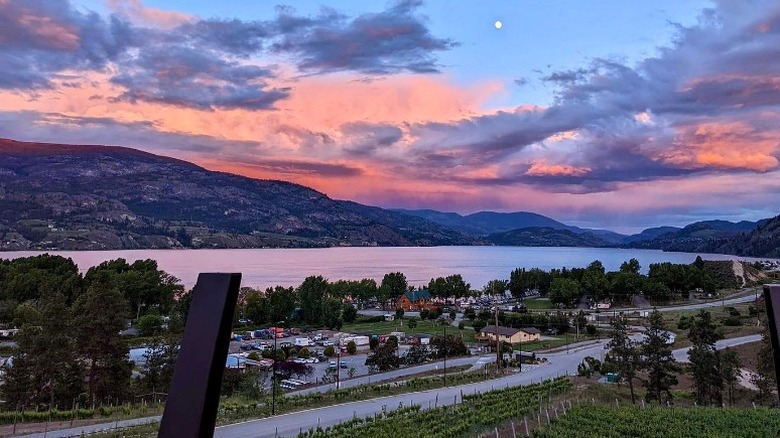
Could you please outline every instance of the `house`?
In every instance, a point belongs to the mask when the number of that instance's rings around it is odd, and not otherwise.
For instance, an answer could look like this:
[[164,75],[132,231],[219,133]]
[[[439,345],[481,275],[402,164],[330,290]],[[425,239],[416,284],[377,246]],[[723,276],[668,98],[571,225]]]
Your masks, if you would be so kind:
[[436,307],[436,306],[432,304],[430,293],[426,290],[422,290],[420,291],[408,291],[402,294],[400,298],[397,300],[396,307],[408,311],[418,311],[422,309],[430,309]]
[[480,338],[485,339],[495,340],[497,335],[499,340],[502,342],[507,342],[513,344],[524,342],[532,342],[540,340],[540,331],[535,328],[516,328],[504,327],[492,325],[487,325],[480,332]]

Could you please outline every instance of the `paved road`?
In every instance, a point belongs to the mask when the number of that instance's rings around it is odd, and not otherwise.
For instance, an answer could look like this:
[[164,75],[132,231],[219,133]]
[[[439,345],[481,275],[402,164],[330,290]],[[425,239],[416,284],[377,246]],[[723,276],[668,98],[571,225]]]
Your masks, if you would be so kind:
[[[215,437],[226,438],[259,438],[279,436],[294,436],[303,430],[319,426],[323,428],[334,425],[354,417],[363,417],[381,413],[383,409],[391,410],[401,405],[417,404],[425,408],[440,405],[447,405],[460,402],[462,394],[489,391],[500,387],[523,385],[564,375],[573,375],[584,356],[602,357],[607,339],[597,342],[573,348],[567,352],[539,355],[550,360],[548,364],[499,379],[437,390],[427,391],[316,409],[221,427],[216,430]],[[760,340],[760,336],[754,335],[720,341],[717,347],[735,346]],[[675,357],[686,357],[688,348],[674,350]]]
[[[549,363],[498,379],[459,386],[350,403],[287,414],[220,427],[215,430],[215,437],[224,438],[259,438],[281,436],[291,437],[308,428],[332,426],[355,416],[362,417],[378,414],[385,410],[392,410],[401,405],[417,404],[425,408],[461,402],[461,394],[489,391],[500,387],[523,385],[564,375],[573,375],[584,357],[589,356],[603,358],[604,346],[608,341],[602,340],[574,345],[567,351],[538,355],[549,360]],[[114,427],[116,423],[109,423],[47,433],[47,437],[69,437]],[[760,340],[760,334],[730,339],[717,342],[718,348],[740,345]],[[154,420],[156,416],[142,419],[119,422],[119,427]],[[687,359],[687,348],[674,350],[675,357],[679,360]],[[486,363],[492,360],[489,356],[462,359]],[[43,434],[34,434],[29,437],[43,438]]]

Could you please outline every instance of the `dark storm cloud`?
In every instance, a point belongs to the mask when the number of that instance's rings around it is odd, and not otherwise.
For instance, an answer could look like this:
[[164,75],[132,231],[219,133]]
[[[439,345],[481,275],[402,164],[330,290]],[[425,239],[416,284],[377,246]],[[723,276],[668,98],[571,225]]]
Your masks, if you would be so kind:
[[[332,11],[322,12],[326,18],[283,29],[281,39],[273,44],[273,50],[280,53],[289,53],[299,57],[298,68],[319,73],[339,71],[355,71],[368,74],[389,74],[402,72],[425,73],[439,72],[439,66],[433,54],[438,51],[448,50],[457,44],[453,41],[432,36],[423,19],[415,12],[422,2],[416,1],[399,1],[387,10],[379,13],[364,14],[353,19],[349,19]],[[277,26],[296,18],[284,11],[277,20]]]
[[136,147],[146,151],[166,155],[175,151],[202,154],[219,154],[224,151],[240,154],[261,153],[267,152],[267,148],[259,142],[226,140],[205,135],[160,131],[154,121],[124,122],[107,117],[74,117],[58,113],[43,113],[32,111],[0,111],[0,138],[12,138],[22,141],[36,141],[56,143],[116,145],[121,138],[121,146]]
[[192,48],[180,46],[178,47],[156,47],[143,50],[131,61],[127,61],[122,72],[112,78],[111,82],[123,86],[127,90],[119,96],[119,100],[157,102],[161,102],[173,105],[203,109],[225,108],[270,109],[275,102],[288,96],[289,88],[268,88],[266,81],[275,76],[272,70],[222,59]]
[[403,138],[403,133],[401,129],[394,125],[378,123],[358,122],[353,122],[343,125],[340,129],[341,133],[347,137],[349,144],[344,149],[349,155],[358,156],[370,154],[382,148],[391,146]]
[[329,178],[341,178],[359,176],[363,173],[361,169],[349,165],[308,161],[268,159],[260,160],[242,157],[232,161],[243,166],[259,169],[276,175],[315,176]]
[[126,26],[115,20],[106,20],[94,13],[82,13],[73,9],[66,0],[7,0],[0,2],[0,75],[0,88],[15,89],[52,88],[52,77],[62,70],[101,70],[122,51],[127,41]]
[[450,49],[456,43],[432,36],[422,17],[415,12],[421,3],[401,0],[382,12],[351,18],[325,7],[318,16],[298,16],[291,8],[279,7],[275,19],[264,21],[208,19],[187,21],[172,29],[141,27],[129,22],[125,15],[117,14],[105,18],[93,12],[79,12],[67,0],[2,0],[0,6],[0,88],[23,90],[45,89],[57,86],[56,74],[65,70],[113,73],[112,82],[126,88],[119,100],[160,102],[201,109],[227,108],[266,109],[289,95],[289,90],[267,85],[277,75],[272,69],[249,64],[250,57],[271,54],[289,55],[300,71],[320,74],[339,71],[353,71],[372,75],[405,72],[426,73],[439,71],[434,52]]
[[[658,55],[632,65],[610,59],[595,59],[587,67],[547,74],[541,79],[557,84],[554,103],[545,109],[505,111],[450,123],[427,123],[410,127],[411,134],[418,139],[410,148],[409,163],[420,164],[412,169],[429,175],[435,166],[445,166],[441,178],[469,181],[479,185],[529,184],[553,190],[576,185],[587,191],[613,190],[618,183],[680,177],[692,174],[712,172],[764,172],[777,169],[780,152],[780,57],[780,4],[768,0],[746,3],[725,2],[705,12],[697,25],[690,28],[680,27],[672,46],[658,49]],[[493,167],[495,177],[464,177],[458,165],[473,169]],[[737,130],[732,136],[723,135],[719,130]]]

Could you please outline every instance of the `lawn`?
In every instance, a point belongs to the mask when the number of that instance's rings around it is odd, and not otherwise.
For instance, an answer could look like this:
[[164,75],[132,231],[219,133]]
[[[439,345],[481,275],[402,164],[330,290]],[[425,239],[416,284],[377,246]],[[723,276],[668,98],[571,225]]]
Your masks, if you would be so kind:
[[549,299],[545,298],[534,298],[532,299],[525,299],[524,303],[527,309],[532,310],[541,310],[554,309],[555,307],[550,301]]
[[[445,326],[437,324],[436,321],[405,317],[394,321],[370,322],[360,322],[360,318],[357,323],[345,324],[340,331],[365,335],[370,335],[374,334],[381,335],[396,331],[404,332],[407,336],[417,334],[444,335]],[[471,328],[467,328],[460,330],[456,327],[446,325],[447,335],[457,335],[463,337],[464,342],[475,342],[475,333]],[[408,322],[413,319],[416,323],[415,329],[409,329]]]

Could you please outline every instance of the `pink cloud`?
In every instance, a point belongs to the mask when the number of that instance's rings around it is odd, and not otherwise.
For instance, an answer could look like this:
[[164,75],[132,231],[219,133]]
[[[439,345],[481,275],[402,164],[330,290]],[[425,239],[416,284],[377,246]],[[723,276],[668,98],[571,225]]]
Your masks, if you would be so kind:
[[143,25],[147,25],[167,29],[171,29],[185,23],[193,21],[194,17],[188,14],[175,11],[170,11],[144,6],[141,0],[107,0],[108,7],[114,12],[125,16],[134,22]]

